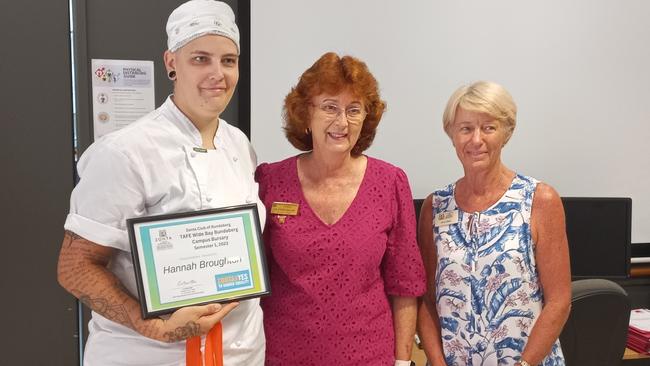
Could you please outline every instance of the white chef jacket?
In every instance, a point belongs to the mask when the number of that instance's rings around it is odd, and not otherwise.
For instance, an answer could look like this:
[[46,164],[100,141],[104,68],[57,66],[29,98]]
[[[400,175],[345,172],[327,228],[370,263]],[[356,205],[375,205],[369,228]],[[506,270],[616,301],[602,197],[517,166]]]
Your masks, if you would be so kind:
[[[101,138],[89,147],[78,163],[80,181],[72,192],[70,211],[65,223],[65,228],[93,242],[118,249],[108,269],[117,276],[132,295],[137,298],[137,290],[125,219],[137,217],[182,212],[256,202],[262,227],[264,227],[265,209],[258,197],[258,186],[254,179],[256,156],[246,136],[239,130],[221,120],[213,142],[217,149],[207,153],[193,150],[203,144],[200,133],[169,97],[162,106],[129,126]],[[165,343],[147,338],[132,330],[92,312],[83,366],[146,365],[170,366],[185,365],[185,342]],[[222,320],[224,366],[248,366],[263,365],[265,348],[262,314],[258,298],[244,301]]]

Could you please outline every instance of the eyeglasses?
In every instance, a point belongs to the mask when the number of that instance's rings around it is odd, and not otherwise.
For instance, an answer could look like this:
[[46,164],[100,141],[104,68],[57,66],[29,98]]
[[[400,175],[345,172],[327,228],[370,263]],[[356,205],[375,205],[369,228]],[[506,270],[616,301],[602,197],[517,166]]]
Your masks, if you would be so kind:
[[358,105],[353,105],[346,108],[345,110],[335,103],[331,102],[324,102],[319,105],[313,105],[318,107],[327,117],[329,122],[337,119],[345,111],[345,116],[348,122],[353,124],[357,124],[363,122],[367,114],[366,110],[362,107]]

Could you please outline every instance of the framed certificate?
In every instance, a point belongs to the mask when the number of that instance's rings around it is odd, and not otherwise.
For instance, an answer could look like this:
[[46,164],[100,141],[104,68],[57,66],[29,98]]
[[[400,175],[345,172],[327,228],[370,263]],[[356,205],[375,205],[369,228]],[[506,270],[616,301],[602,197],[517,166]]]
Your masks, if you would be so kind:
[[270,293],[267,270],[256,203],[237,206],[174,214],[127,219],[127,224],[143,318],[149,318],[172,312],[181,307],[216,302],[224,302],[263,296]]

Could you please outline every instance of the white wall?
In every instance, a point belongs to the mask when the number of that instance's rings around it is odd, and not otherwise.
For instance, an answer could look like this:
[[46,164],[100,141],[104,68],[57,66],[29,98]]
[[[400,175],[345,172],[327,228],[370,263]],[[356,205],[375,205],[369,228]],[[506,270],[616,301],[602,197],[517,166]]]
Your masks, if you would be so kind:
[[278,161],[297,152],[284,138],[281,128],[281,110],[283,99],[303,71],[327,50],[353,55],[365,61],[379,82],[388,110],[381,122],[377,137],[368,154],[391,162],[405,169],[410,179],[414,196],[422,198],[431,191],[460,177],[462,172],[451,145],[441,126],[441,114],[449,96],[459,85],[482,79],[500,82],[512,93],[519,108],[517,130],[504,152],[504,162],[514,170],[539,178],[554,186],[562,196],[624,196],[633,198],[633,242],[650,242],[650,70],[650,0],[553,0],[541,2],[515,0],[415,1],[355,0],[306,1],[302,0],[254,0],[252,4],[252,106],[251,139],[261,161]]

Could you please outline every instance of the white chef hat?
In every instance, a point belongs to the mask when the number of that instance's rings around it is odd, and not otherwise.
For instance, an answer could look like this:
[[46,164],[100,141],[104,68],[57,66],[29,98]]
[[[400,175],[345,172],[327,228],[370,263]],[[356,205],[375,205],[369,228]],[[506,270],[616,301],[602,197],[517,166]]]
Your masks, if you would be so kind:
[[210,34],[214,34],[226,37],[232,40],[240,53],[239,36],[239,31],[235,21],[235,16],[233,11],[228,4],[219,1],[211,0],[190,0],[177,7],[170,15],[167,22],[166,29],[168,40],[167,42],[169,51],[174,52],[186,44],[195,39],[204,35]]

